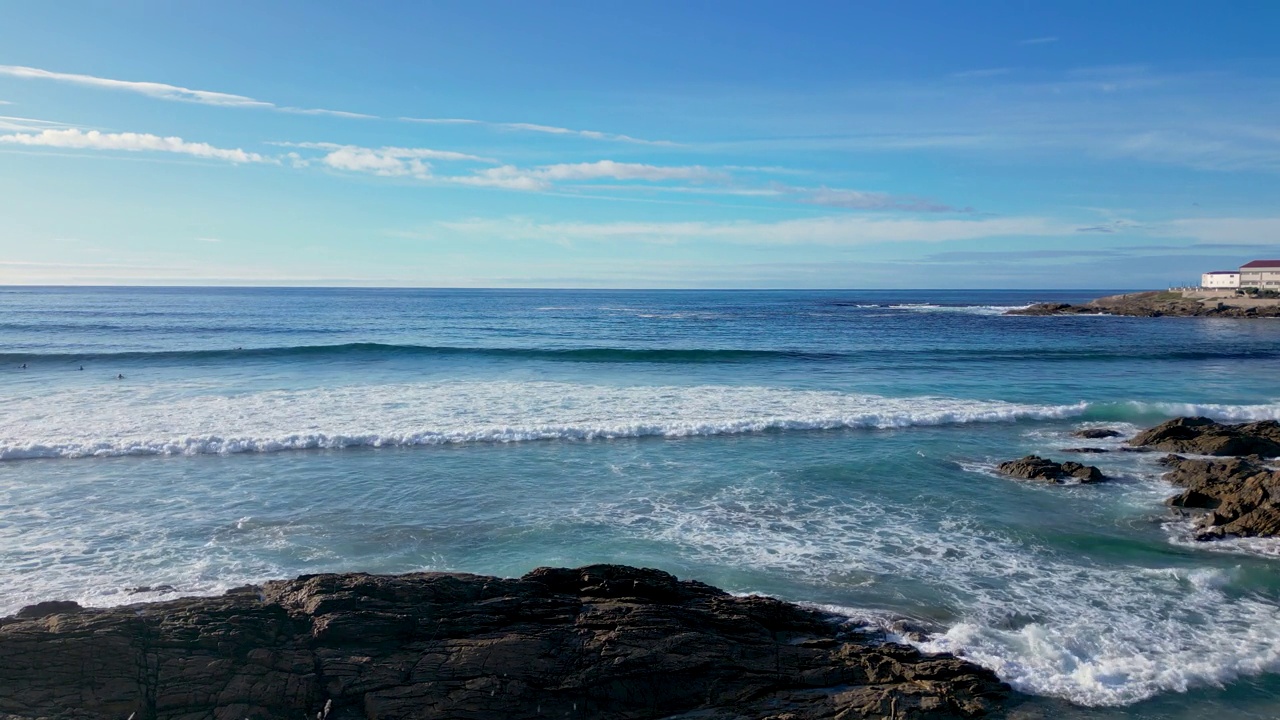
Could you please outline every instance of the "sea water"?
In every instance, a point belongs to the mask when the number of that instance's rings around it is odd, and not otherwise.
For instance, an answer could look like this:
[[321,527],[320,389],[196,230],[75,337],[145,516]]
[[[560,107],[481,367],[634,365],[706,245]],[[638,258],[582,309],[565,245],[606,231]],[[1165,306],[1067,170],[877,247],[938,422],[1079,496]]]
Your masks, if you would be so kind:
[[[930,631],[921,649],[955,652],[993,669],[1031,699],[1019,712],[1093,718],[1277,717],[1280,704],[1280,540],[1193,542],[1187,521],[1168,512],[1156,454],[1118,452],[1120,441],[1072,438],[1078,428],[1104,426],[1128,433],[1176,415],[1201,414],[1225,420],[1280,418],[1280,320],[1006,316],[1004,311],[1038,301],[1081,301],[1097,293],[958,291],[721,292],[121,288],[2,288],[0,309],[0,615],[49,598],[101,606],[215,592],[246,583],[313,572],[445,570],[517,576],[537,566],[612,562],[655,567],[729,589],[819,605],[871,625],[906,616]],[[1044,485],[999,477],[995,464],[1030,453],[1097,463],[1114,480],[1100,485]],[[1116,450],[1084,457],[1062,452],[1081,445]]]

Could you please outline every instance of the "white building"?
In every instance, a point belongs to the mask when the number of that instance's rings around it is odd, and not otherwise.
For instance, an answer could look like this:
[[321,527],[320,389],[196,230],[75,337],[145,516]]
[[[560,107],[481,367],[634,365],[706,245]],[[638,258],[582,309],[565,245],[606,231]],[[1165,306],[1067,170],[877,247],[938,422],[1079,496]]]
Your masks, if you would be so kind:
[[1205,289],[1235,289],[1240,287],[1241,273],[1238,271],[1212,271],[1202,274],[1201,287]]
[[1241,266],[1239,276],[1239,288],[1255,288],[1265,290],[1280,290],[1280,260],[1256,260]]

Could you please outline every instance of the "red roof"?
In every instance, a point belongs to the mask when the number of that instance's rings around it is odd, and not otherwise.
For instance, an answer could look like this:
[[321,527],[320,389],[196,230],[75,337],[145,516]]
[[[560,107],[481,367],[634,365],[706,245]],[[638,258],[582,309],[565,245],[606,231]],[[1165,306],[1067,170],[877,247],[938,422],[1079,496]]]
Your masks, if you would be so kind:
[[1255,260],[1241,266],[1242,269],[1257,268],[1280,268],[1280,260]]

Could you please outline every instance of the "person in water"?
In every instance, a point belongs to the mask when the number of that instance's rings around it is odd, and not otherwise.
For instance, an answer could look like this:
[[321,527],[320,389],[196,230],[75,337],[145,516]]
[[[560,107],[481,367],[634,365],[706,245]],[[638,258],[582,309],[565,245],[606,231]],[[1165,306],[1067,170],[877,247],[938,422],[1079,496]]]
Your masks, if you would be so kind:
[[118,374],[116,379],[124,379],[124,378],[123,374]]
[[24,363],[20,366],[20,369],[27,369],[27,365],[28,364]]

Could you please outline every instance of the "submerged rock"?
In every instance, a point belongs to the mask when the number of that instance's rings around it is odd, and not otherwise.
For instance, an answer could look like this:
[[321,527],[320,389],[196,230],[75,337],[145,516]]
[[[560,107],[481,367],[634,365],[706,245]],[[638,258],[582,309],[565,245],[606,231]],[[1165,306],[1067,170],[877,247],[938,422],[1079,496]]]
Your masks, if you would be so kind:
[[1085,428],[1072,433],[1073,436],[1088,439],[1102,439],[1122,436],[1120,432],[1109,428]]
[[1070,478],[1078,479],[1082,483],[1096,483],[1106,479],[1099,468],[1071,461],[1060,463],[1035,455],[1029,455],[1020,459],[1001,463],[996,467],[1000,473],[1019,478],[1060,482]]
[[660,718],[692,713],[701,718],[978,718],[997,710],[1010,690],[990,671],[949,655],[929,655],[851,629],[822,612],[763,597],[739,597],[659,571],[599,564],[574,570],[542,568],[516,579],[445,573],[313,575],[234,590],[224,595],[103,609],[45,603],[0,623],[0,717],[93,720],[135,720],[303,718],[405,720],[420,718]]
[[1129,441],[1129,445],[1179,453],[1222,456],[1260,455],[1267,457],[1280,456],[1280,423],[1272,420],[1238,424],[1223,424],[1204,417],[1181,417],[1161,424],[1140,433]]
[[1063,452],[1089,454],[1101,454],[1110,452],[1108,449],[1092,447],[1080,447],[1078,448],[1066,448],[1061,451]]
[[1167,501],[1170,506],[1207,511],[1196,520],[1196,539],[1211,540],[1230,536],[1253,537],[1280,537],[1280,471],[1267,467],[1256,457],[1219,460],[1188,459],[1177,455],[1169,455],[1160,461],[1171,469],[1163,478],[1186,490]]

